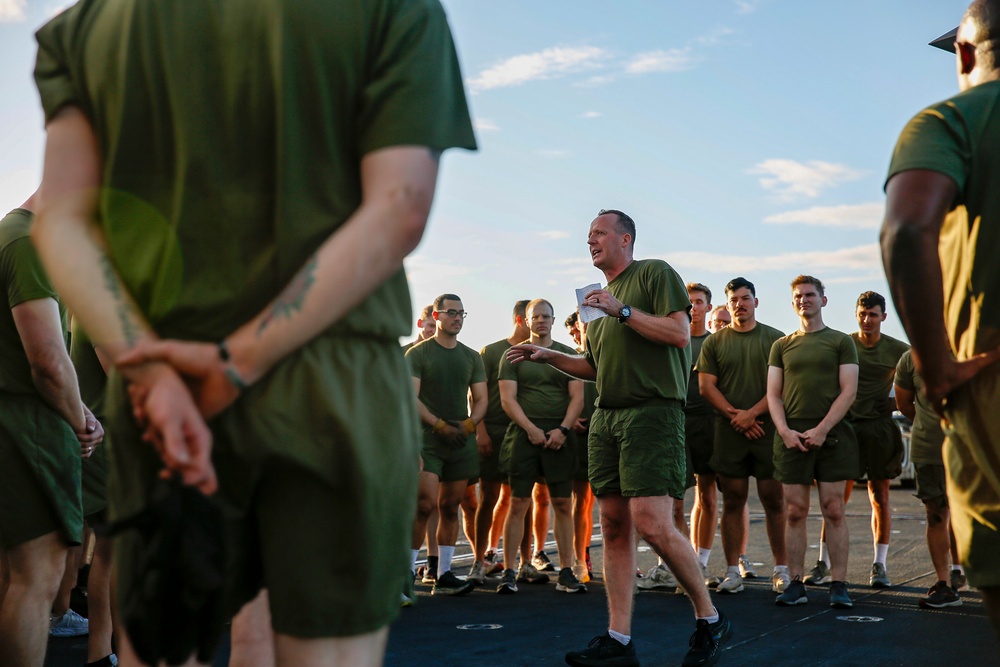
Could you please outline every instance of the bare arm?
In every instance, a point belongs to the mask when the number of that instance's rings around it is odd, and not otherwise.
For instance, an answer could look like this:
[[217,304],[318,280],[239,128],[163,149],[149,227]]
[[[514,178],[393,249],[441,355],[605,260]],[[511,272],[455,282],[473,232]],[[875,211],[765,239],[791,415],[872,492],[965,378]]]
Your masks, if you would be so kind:
[[755,404],[748,409],[737,409],[729,402],[718,388],[718,377],[704,372],[698,372],[699,392],[717,411],[730,419],[730,425],[738,432],[745,435],[750,439],[758,439],[764,435],[763,430],[758,423],[758,417],[768,409],[766,394]]
[[898,410],[912,422],[915,420],[916,413],[915,398],[915,392],[903,388],[895,384],[895,403]]
[[535,445],[545,445],[546,436],[543,431],[527,418],[517,400],[517,382],[512,380],[499,380],[499,388],[502,407],[510,419],[527,433],[530,442]]
[[596,380],[596,371],[583,355],[571,355],[534,345],[525,344],[512,346],[506,353],[508,360],[513,364],[528,361],[539,363],[546,363],[566,374],[582,380]]
[[470,392],[472,400],[472,408],[470,414],[470,418],[474,424],[478,426],[484,419],[488,406],[488,399],[487,386],[486,382],[479,382],[470,385]]
[[808,448],[803,441],[801,433],[789,429],[784,408],[783,397],[783,383],[784,369],[769,365],[767,381],[767,401],[771,417],[776,429],[786,448],[807,451]]
[[44,400],[78,433],[85,432],[87,428],[86,413],[81,399],[77,377],[66,347],[62,329],[62,323],[57,302],[51,298],[42,298],[23,302],[10,310],[30,366],[33,384]]
[[913,348],[914,361],[923,378],[928,398],[938,409],[946,395],[972,378],[984,367],[1000,359],[1000,349],[995,349],[960,362],[953,359],[944,320],[943,283],[938,245],[942,224],[958,193],[956,183],[942,173],[926,170],[908,170],[894,175],[887,184],[886,212],[880,236],[883,261],[893,300]]
[[[631,307],[631,315],[623,325],[635,330],[638,334],[655,343],[682,348],[686,347],[690,339],[690,317],[686,311],[676,311],[664,316],[653,315]],[[608,291],[603,289],[592,291],[585,296],[585,304],[599,309],[616,318],[620,316],[623,304]]]
[[814,446],[821,446],[830,430],[845,417],[853,404],[856,397],[859,369],[858,364],[844,364],[839,367],[838,376],[840,391],[823,420],[816,427],[805,432],[807,444]]

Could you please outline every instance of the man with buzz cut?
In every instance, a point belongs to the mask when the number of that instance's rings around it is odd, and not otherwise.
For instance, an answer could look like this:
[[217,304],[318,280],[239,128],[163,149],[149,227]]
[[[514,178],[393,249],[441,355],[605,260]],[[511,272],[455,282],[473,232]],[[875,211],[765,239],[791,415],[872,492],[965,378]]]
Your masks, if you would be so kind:
[[[433,316],[437,324],[435,335],[411,348],[406,355],[411,371],[419,416],[423,424],[424,442],[422,451],[423,469],[419,475],[417,515],[413,530],[412,570],[425,535],[427,520],[435,504],[440,516],[437,536],[439,556],[438,571],[432,595],[462,595],[471,591],[476,583],[460,580],[451,570],[459,526],[458,509],[470,480],[479,476],[479,455],[474,435],[487,410],[486,374],[480,355],[457,340],[467,314],[459,297],[453,294],[443,294],[435,299]],[[471,394],[471,415],[468,398]]]
[[583,304],[605,314],[589,323],[582,357],[530,344],[514,346],[508,353],[509,361],[547,363],[570,375],[597,382],[598,404],[591,421],[588,447],[590,480],[599,504],[604,544],[604,569],[609,609],[609,631],[594,638],[586,649],[566,653],[566,663],[579,667],[607,665],[633,667],[639,664],[630,635],[636,570],[636,532],[666,561],[693,605],[697,624],[683,663],[687,667],[716,664],[723,644],[732,634],[731,622],[713,606],[698,563],[687,536],[678,531],[671,519],[675,499],[683,496],[686,478],[683,412],[689,371],[690,303],[681,277],[661,259],[634,260],[635,223],[627,214],[614,209],[601,211],[591,224],[587,240],[593,265],[602,271],[609,284],[586,295]]
[[[586,592],[586,587],[574,574],[574,528],[571,497],[576,464],[576,435],[572,430],[583,408],[583,383],[549,366],[533,364],[512,365],[505,357],[499,365],[499,387],[503,409],[511,420],[501,450],[501,466],[509,475],[512,496],[510,508],[504,526],[504,545],[520,545],[526,514],[531,505],[532,491],[538,478],[544,478],[555,513],[554,531],[560,563],[556,591],[571,593]],[[551,303],[543,299],[535,299],[528,304],[527,315],[531,344],[569,354],[576,354],[572,348],[552,340],[552,327],[555,321]],[[518,576],[511,551],[502,579],[497,589],[497,593],[516,593]],[[521,567],[525,569],[531,564],[523,561]]]
[[733,324],[717,332],[706,340],[697,363],[700,392],[717,411],[715,422],[715,449],[711,464],[719,476],[723,498],[722,540],[728,570],[717,590],[721,593],[738,593],[744,589],[742,580],[746,575],[742,552],[747,538],[747,528],[744,519],[751,476],[756,478],[757,490],[765,512],[766,530],[774,561],[772,591],[782,593],[790,582],[786,556],[785,529],[786,517],[782,485],[774,476],[774,450],[775,426],[768,412],[767,397],[768,360],[772,344],[784,336],[780,331],[756,320],[756,311],[759,304],[753,283],[741,276],[729,281],[725,289]]
[[791,582],[775,601],[780,606],[804,604],[808,600],[802,578],[807,540],[807,524],[811,486],[816,482],[823,517],[826,523],[831,566],[830,606],[837,608],[853,607],[846,585],[849,540],[844,508],[845,483],[858,477],[858,449],[853,429],[845,419],[857,393],[858,361],[856,349],[849,336],[825,326],[821,311],[827,304],[822,282],[813,276],[800,275],[792,281],[792,304],[801,322],[797,331],[776,341],[771,348],[768,361],[767,394],[769,411],[775,425],[774,450],[775,478],[782,482],[787,514],[786,544]]
[[418,343],[433,336],[436,329],[436,322],[433,318],[434,307],[431,303],[422,309],[420,316],[417,320],[417,335],[416,339],[403,346],[403,350],[404,354],[412,347]]

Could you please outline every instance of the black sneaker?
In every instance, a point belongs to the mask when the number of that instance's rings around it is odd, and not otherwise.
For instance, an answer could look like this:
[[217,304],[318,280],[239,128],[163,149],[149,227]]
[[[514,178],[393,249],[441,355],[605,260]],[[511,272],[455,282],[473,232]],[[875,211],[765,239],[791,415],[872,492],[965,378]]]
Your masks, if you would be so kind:
[[575,667],[599,667],[603,666],[616,667],[639,667],[639,662],[635,652],[634,643],[630,640],[627,645],[623,645],[607,633],[591,640],[587,648],[581,651],[568,652],[565,656],[566,663]]
[[539,551],[531,558],[531,563],[539,572],[554,572],[556,569],[544,551]]
[[730,639],[733,633],[731,622],[719,611],[719,620],[711,625],[706,619],[699,619],[696,623],[696,629],[689,641],[690,648],[682,663],[683,667],[697,667],[715,665],[719,660],[723,644]]
[[834,608],[845,609],[853,608],[854,604],[848,595],[846,582],[840,581],[832,581],[830,585],[830,606]]
[[953,606],[960,606],[963,604],[960,596],[944,581],[939,581],[928,590],[927,596],[919,600],[919,606],[923,608],[938,609]]
[[497,594],[512,594],[517,593],[518,590],[516,576],[516,572],[512,569],[506,569],[496,590]]
[[950,577],[950,586],[956,593],[969,590],[966,576],[963,572],[956,568],[951,570]]
[[571,568],[562,568],[559,573],[556,590],[560,592],[573,593],[586,593],[587,587],[577,579]]
[[459,579],[450,569],[438,577],[432,589],[432,595],[450,595],[455,596],[464,595],[472,591],[475,587],[474,583]]
[[775,604],[779,606],[792,606],[807,603],[808,599],[806,593],[806,589],[800,577],[796,576],[788,585],[783,592],[776,597]]

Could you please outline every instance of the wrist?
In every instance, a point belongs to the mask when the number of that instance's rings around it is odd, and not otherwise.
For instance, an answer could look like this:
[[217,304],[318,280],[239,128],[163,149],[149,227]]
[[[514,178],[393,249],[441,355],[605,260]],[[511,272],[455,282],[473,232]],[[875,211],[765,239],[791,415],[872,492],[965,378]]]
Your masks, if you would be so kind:
[[259,362],[253,342],[245,339],[246,337],[241,335],[241,331],[237,331],[218,342],[219,356],[227,368],[226,374],[233,382],[232,373],[244,384],[240,389],[252,385],[264,375],[264,371],[259,369]]
[[563,436],[568,436],[570,429],[564,425],[560,425],[556,428],[561,432]]
[[437,418],[432,427],[434,432],[439,435],[444,433],[448,429],[448,424],[445,420],[441,418]]
[[461,424],[461,428],[462,432],[466,435],[470,435],[476,432],[476,425],[473,419],[471,417],[464,420]]

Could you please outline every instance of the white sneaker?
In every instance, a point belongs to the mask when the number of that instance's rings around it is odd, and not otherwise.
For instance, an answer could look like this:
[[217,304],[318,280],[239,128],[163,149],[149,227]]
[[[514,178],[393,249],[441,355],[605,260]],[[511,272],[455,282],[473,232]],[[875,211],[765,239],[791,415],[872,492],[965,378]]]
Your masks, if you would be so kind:
[[784,592],[791,582],[791,578],[786,567],[781,569],[775,569],[772,576],[772,591],[779,594]]
[[704,578],[705,584],[708,588],[716,588],[720,583],[720,579],[716,576],[709,573],[706,565],[701,565],[701,571]]
[[716,590],[721,594],[734,594],[744,591],[743,580],[739,570],[728,570],[725,577],[719,584]]
[[738,564],[741,576],[745,579],[755,579],[757,576],[752,564],[746,555],[740,555]]
[[643,590],[666,589],[677,589],[678,583],[674,576],[666,566],[662,564],[658,564],[650,569],[645,576],[637,580],[637,584],[638,588]]
[[89,621],[71,609],[65,612],[62,616],[52,619],[50,623],[50,635],[56,637],[77,637],[89,635]]
[[585,560],[576,559],[572,568],[572,571],[577,580],[585,584],[591,580],[586,564]]
[[478,585],[484,585],[486,576],[485,567],[482,562],[477,560],[473,565],[469,573],[466,578],[466,581],[474,583]]

